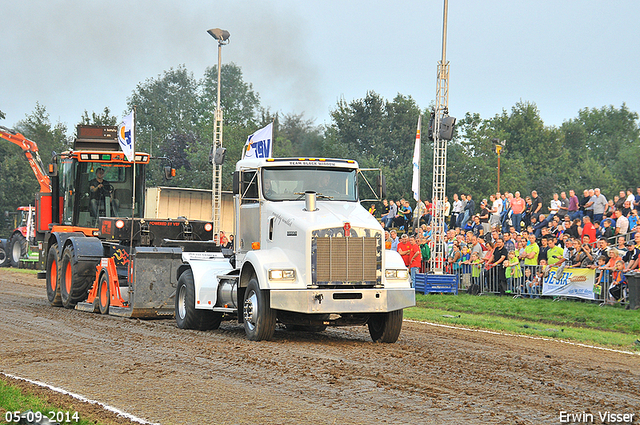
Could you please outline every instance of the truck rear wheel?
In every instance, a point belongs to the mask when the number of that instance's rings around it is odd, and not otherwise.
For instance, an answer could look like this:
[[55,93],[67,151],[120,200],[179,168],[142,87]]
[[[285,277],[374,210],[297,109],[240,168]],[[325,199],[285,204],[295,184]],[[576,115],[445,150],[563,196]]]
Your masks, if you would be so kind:
[[371,338],[374,342],[395,343],[397,340],[401,331],[403,318],[403,309],[385,313],[379,313],[371,315],[368,322],[368,327]]
[[242,310],[245,332],[248,338],[254,341],[269,340],[274,336],[276,321],[276,311],[271,309],[269,292],[260,289],[256,277],[252,277],[249,282],[245,291]]
[[58,258],[59,254],[58,245],[54,243],[49,249],[47,254],[46,273],[46,282],[47,298],[51,305],[51,306],[58,307],[62,306],[59,281]]
[[74,308],[77,303],[85,299],[89,288],[95,280],[95,274],[92,280],[91,276],[83,275],[83,263],[75,259],[75,251],[73,245],[68,245],[63,252],[61,263],[59,284],[61,299],[63,307],[70,309]]
[[27,241],[25,237],[19,232],[15,232],[11,237],[9,244],[9,257],[12,267],[19,267],[21,258],[27,255]]
[[176,291],[175,314],[176,322],[179,328],[183,329],[210,330],[219,328],[222,318],[222,313],[215,312],[208,310],[195,309],[195,288],[192,270],[188,269],[181,274],[178,280],[178,286]]

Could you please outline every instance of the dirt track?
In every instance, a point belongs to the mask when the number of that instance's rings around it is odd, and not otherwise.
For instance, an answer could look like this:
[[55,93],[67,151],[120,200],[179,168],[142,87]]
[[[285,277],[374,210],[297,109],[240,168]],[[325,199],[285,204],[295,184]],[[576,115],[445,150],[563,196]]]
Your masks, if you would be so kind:
[[[366,327],[329,329],[321,334],[293,333],[278,329],[273,342],[248,342],[240,325],[224,321],[220,330],[206,332],[178,330],[173,320],[145,321],[117,318],[48,306],[43,281],[8,269],[0,269],[0,371],[43,382],[86,396],[153,422],[165,424],[369,424],[383,423],[404,424],[523,424],[560,423],[559,412],[591,412],[599,424],[598,412],[633,413],[636,424],[640,415],[640,356],[616,353],[545,341],[449,329],[405,322],[397,344],[371,344]],[[105,421],[114,416],[105,414]]]

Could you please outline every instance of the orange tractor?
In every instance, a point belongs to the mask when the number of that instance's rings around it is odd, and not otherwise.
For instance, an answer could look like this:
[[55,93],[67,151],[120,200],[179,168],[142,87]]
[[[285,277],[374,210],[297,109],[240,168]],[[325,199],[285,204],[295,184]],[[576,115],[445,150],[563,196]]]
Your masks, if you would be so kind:
[[[73,149],[54,155],[46,173],[40,179],[40,192],[36,194],[35,232],[39,251],[39,278],[46,279],[47,296],[51,305],[131,317],[157,317],[173,314],[177,272],[182,264],[182,252],[220,250],[213,243],[213,227],[211,222],[182,219],[144,219],[145,173],[151,158],[147,153],[135,152],[135,161],[129,162],[120,148],[117,136],[118,128],[114,126],[78,126]],[[31,142],[20,134],[2,129],[2,138]],[[168,179],[174,171],[169,167],[165,167],[165,175]]]

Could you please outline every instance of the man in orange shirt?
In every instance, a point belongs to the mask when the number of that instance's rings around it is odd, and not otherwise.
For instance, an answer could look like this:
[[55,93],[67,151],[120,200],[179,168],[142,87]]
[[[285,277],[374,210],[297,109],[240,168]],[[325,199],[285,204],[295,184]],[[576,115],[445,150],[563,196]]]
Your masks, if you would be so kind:
[[525,200],[521,197],[520,192],[516,191],[514,198],[511,199],[510,203],[512,211],[512,223],[515,228],[516,232],[520,233],[521,229],[522,216],[526,205]]
[[582,237],[582,244],[589,244],[591,247],[596,241],[596,230],[591,221],[591,218],[588,216],[584,216],[582,220],[583,220]]
[[409,265],[412,284],[412,287],[415,288],[415,283],[416,275],[420,269],[422,258],[420,246],[417,243],[414,236],[409,237],[410,249],[409,258],[410,256]]
[[406,267],[409,267],[410,261],[411,244],[410,244],[408,235],[406,233],[401,236],[400,241],[397,246],[397,251],[402,257]]

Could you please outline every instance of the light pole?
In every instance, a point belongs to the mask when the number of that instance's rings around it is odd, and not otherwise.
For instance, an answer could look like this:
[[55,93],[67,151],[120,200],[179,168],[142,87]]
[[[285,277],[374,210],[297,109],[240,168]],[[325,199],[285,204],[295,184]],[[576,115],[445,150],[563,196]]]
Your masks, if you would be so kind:
[[497,172],[497,192],[500,192],[500,177],[501,157],[501,152],[504,148],[505,143],[506,141],[505,140],[501,141],[499,139],[495,138],[491,140],[494,143],[496,151],[498,157]]
[[218,155],[219,150],[222,150],[222,132],[223,116],[221,108],[221,53],[222,45],[228,44],[230,35],[228,31],[217,28],[206,31],[218,42],[217,95],[217,104],[215,114],[214,133],[212,150],[212,154],[210,160],[213,166],[212,187],[212,212],[213,230],[214,234],[219,235],[221,228],[221,196],[222,174],[222,163],[224,158],[224,154]]

